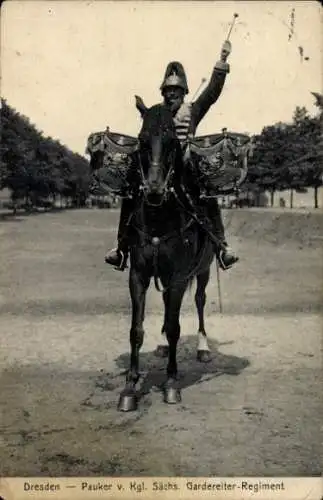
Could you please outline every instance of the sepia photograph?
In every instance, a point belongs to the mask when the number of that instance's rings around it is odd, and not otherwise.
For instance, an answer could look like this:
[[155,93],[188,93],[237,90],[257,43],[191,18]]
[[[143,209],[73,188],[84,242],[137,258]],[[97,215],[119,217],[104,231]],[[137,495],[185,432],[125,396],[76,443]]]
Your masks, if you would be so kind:
[[[319,478],[322,471],[322,247],[323,241],[322,42],[322,5],[317,1],[6,0],[1,5],[0,276],[0,362],[1,444],[0,477],[5,478],[38,478],[37,484],[23,480],[19,498],[28,498],[41,491],[63,499],[46,478],[85,478],[79,492],[119,498],[117,488],[96,478],[136,478],[127,483],[127,494],[179,498],[196,498],[203,494],[225,498],[259,498],[270,489],[281,499],[285,488],[282,478]],[[260,478],[253,482],[231,483],[235,477]],[[149,491],[140,478],[154,478]],[[175,478],[189,478],[180,488]]]

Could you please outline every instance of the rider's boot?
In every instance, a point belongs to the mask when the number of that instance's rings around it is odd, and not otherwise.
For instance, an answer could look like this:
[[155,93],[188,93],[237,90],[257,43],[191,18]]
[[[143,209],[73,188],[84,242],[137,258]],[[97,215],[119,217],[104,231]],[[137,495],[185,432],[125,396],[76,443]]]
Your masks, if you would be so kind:
[[222,270],[227,270],[231,268],[239,259],[236,255],[233,250],[228,244],[225,237],[225,233],[219,205],[217,199],[210,199],[207,203],[207,210],[212,226],[212,232],[217,239],[219,243],[214,243],[214,249],[219,265]]
[[116,270],[123,271],[127,268],[127,263],[129,251],[128,232],[128,224],[129,218],[132,212],[132,205],[131,200],[124,199],[122,202],[119,225],[118,232],[118,246],[107,252],[105,256],[105,262],[113,266]]

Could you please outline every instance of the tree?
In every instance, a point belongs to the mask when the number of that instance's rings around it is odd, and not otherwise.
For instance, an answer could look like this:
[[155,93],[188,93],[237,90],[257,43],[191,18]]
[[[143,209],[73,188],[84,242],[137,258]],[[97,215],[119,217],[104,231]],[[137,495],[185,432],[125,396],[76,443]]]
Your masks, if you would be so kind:
[[290,183],[299,186],[314,188],[314,207],[318,209],[318,190],[322,183],[323,168],[322,167],[323,154],[322,153],[323,149],[322,136],[322,108],[318,116],[310,117],[305,108],[296,108],[294,115],[293,126],[293,140],[290,147],[293,151],[293,156],[287,166],[288,173],[290,178]]
[[319,93],[315,92],[311,92],[312,94],[315,98],[315,104],[322,112],[323,108],[323,95]]
[[288,125],[280,123],[271,126],[265,127],[260,134],[254,137],[255,147],[253,156],[250,160],[247,180],[261,191],[268,190],[270,193],[271,205],[273,207],[275,191],[284,189],[286,182],[284,166],[288,152],[286,149],[286,143],[288,140],[289,130]]
[[273,205],[275,191],[290,189],[290,207],[293,208],[293,199],[294,191],[314,187],[314,206],[318,208],[318,190],[322,183],[322,168],[323,152],[322,133],[322,101],[317,100],[320,111],[319,115],[312,117],[304,107],[296,107],[291,124],[278,123],[264,128],[260,134],[254,138],[256,147],[250,163],[247,182],[260,190],[269,190],[271,194],[271,205]]
[[[59,142],[43,135],[35,126],[31,124],[28,118],[18,113],[2,99],[1,115],[0,174],[0,189],[6,187],[10,189],[14,200],[25,198],[27,204],[36,205],[40,199],[53,198],[58,194],[67,194],[75,199],[82,200],[87,196],[89,181],[89,163],[85,158],[73,152]],[[81,201],[75,204],[80,205]]]

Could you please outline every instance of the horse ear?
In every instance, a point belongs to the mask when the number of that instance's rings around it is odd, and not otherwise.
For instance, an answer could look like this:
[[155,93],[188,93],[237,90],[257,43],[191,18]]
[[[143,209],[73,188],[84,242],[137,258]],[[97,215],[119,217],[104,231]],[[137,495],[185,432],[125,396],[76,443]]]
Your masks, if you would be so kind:
[[138,109],[140,113],[142,118],[143,118],[148,108],[147,108],[142,99],[140,96],[135,95],[136,104],[136,108]]

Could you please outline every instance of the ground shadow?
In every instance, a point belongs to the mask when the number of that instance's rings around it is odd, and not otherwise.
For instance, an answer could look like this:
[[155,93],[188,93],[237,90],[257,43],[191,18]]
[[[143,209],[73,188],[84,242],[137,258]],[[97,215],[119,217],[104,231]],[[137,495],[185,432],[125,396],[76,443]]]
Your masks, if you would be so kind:
[[129,314],[129,300],[122,301],[118,298],[107,292],[107,296],[104,298],[96,297],[92,300],[67,299],[37,300],[25,300],[23,303],[15,301],[8,301],[0,306],[0,314],[9,314],[15,316],[27,315],[34,317],[45,317],[55,315],[56,317],[71,314],[76,316],[83,315],[94,316],[106,314],[121,315]]
[[[263,316],[292,316],[296,314],[320,314],[323,310],[322,300],[319,294],[310,298],[304,293],[303,297],[296,298],[286,295],[285,299],[279,302],[272,300],[272,302],[266,301],[264,300],[260,305],[255,302],[253,303],[248,303],[233,301],[225,306],[224,316],[246,315],[249,314],[255,317]],[[218,313],[218,308],[210,309],[210,313],[214,314]]]
[[[186,336],[181,338],[178,350],[179,388],[184,389],[207,381],[222,375],[239,375],[250,363],[247,358],[224,354],[220,352],[219,348],[221,344],[214,340],[209,340],[209,346],[213,357],[209,363],[201,363],[196,360],[196,336]],[[167,359],[157,357],[155,351],[140,352],[140,366],[141,380],[138,386],[138,395],[143,396],[148,394],[152,391],[161,391],[166,377],[166,371]],[[115,374],[105,374],[101,384],[98,382],[102,389],[109,390],[114,390],[120,386],[120,377],[125,375],[129,367],[129,353],[123,353],[115,359],[116,366],[123,371],[117,375]]]
[[69,210],[73,210],[73,208],[67,207],[53,207],[51,208],[43,209],[39,209],[35,208],[29,211],[22,210],[18,210],[16,214],[11,211],[0,213],[0,222],[23,222],[27,218],[49,214],[65,212]]
[[[127,295],[122,301],[118,296],[107,290],[107,295],[104,297],[90,297],[86,299],[72,298],[62,298],[47,300],[32,300],[34,299],[25,300],[23,304],[16,301],[8,301],[0,306],[0,314],[9,314],[18,316],[25,315],[36,317],[52,316],[54,313],[56,317],[63,316],[67,314],[95,316],[104,314],[123,315],[129,315],[130,305],[130,300]],[[287,297],[284,301],[272,303],[264,301],[264,305],[233,301],[225,306],[225,310],[222,316],[230,317],[238,315],[244,315],[249,314],[255,317],[263,316],[280,315],[278,316],[301,314],[320,314],[323,310],[323,305],[318,294],[310,302],[307,297],[291,300]],[[217,306],[210,307],[209,314],[219,314]],[[183,306],[183,312],[191,313],[191,305]]]
[[9,222],[21,222],[24,220],[23,216],[21,217],[18,216],[13,214],[14,213],[0,213],[0,223]]

